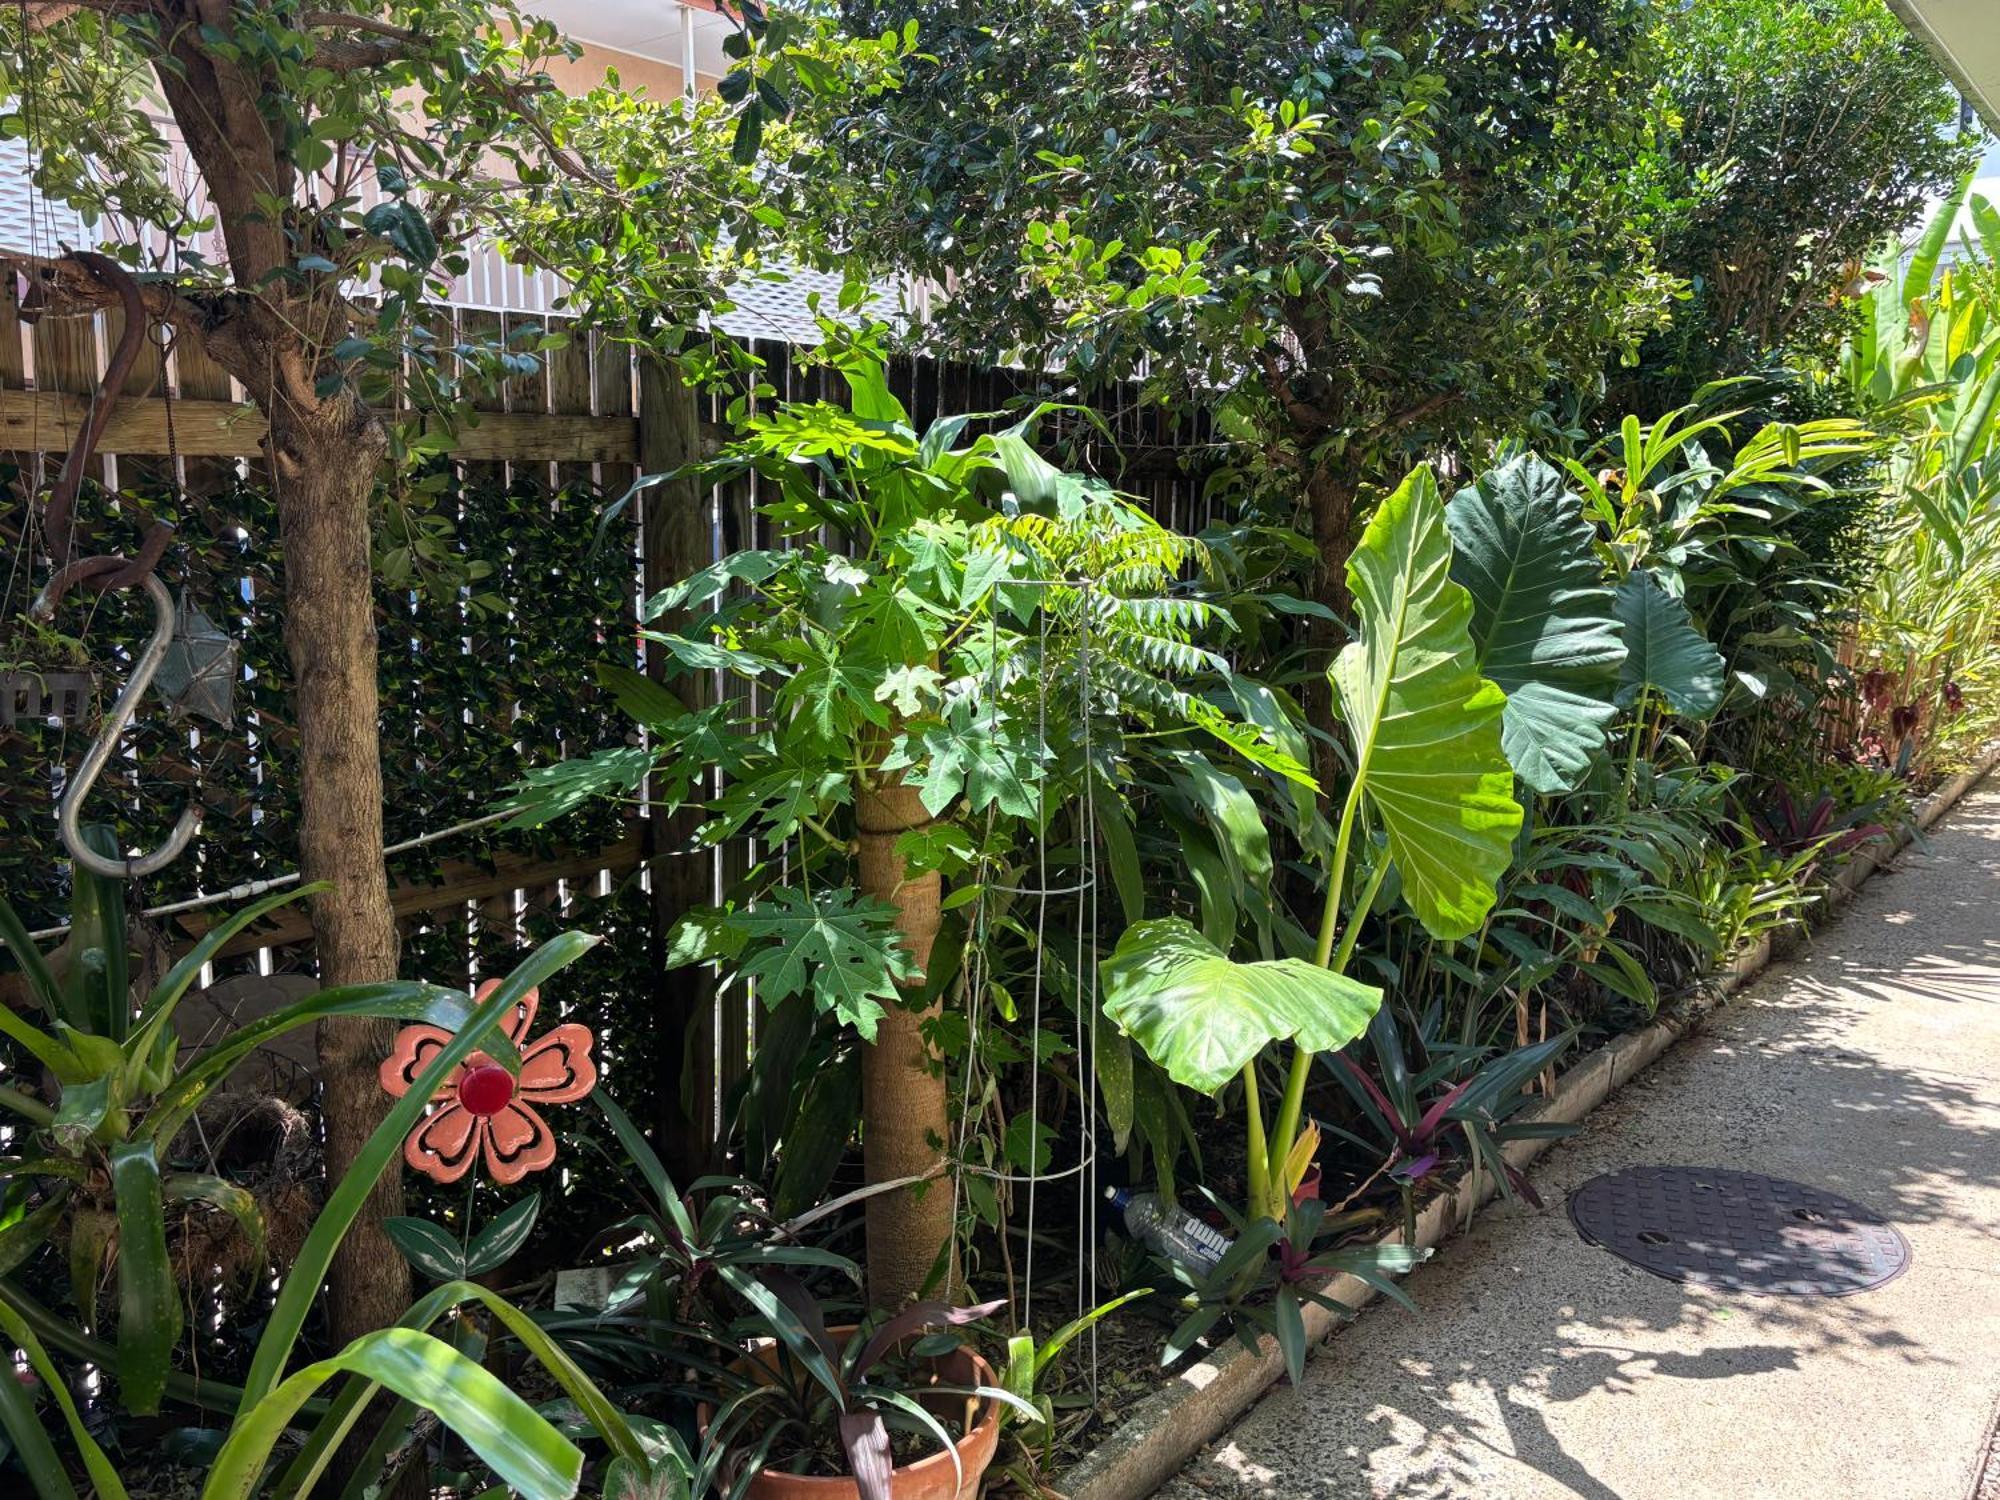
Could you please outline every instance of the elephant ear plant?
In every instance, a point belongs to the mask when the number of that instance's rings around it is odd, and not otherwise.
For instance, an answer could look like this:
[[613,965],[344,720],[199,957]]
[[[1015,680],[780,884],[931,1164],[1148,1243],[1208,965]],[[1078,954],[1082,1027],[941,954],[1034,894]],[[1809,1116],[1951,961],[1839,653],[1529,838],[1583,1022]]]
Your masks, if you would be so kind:
[[[1382,992],[1346,974],[1362,922],[1392,868],[1404,899],[1429,933],[1451,940],[1477,931],[1492,904],[1522,818],[1501,733],[1505,694],[1480,674],[1470,629],[1473,600],[1450,576],[1452,548],[1435,480],[1420,467],[1380,504],[1347,566],[1359,632],[1330,668],[1337,709],[1347,728],[1352,768],[1325,873],[1324,903],[1313,957],[1236,962],[1178,917],[1142,922],[1128,928],[1103,968],[1105,1012],[1179,1083],[1212,1095],[1238,1074],[1243,1078],[1248,1140],[1248,1220],[1282,1224],[1308,1153],[1300,1151],[1305,1093],[1314,1054],[1336,1051],[1361,1034],[1382,1003]],[[1274,1116],[1267,1115],[1257,1064],[1267,1046],[1292,1042],[1287,1079]],[[1343,925],[1343,898],[1359,864],[1360,890]]]
[[[351,1170],[334,1184],[279,1290],[241,1390],[171,1370],[153,1335],[132,1336],[156,1311],[141,1280],[123,1310],[116,1350],[63,1323],[8,1279],[0,1281],[0,1335],[25,1353],[70,1437],[96,1500],[127,1500],[128,1490],[48,1351],[51,1347],[118,1372],[127,1404],[167,1397],[232,1413],[201,1489],[200,1500],[246,1500],[270,1483],[291,1500],[310,1495],[381,1389],[398,1398],[372,1450],[382,1456],[416,1411],[429,1412],[460,1438],[501,1483],[529,1500],[566,1500],[580,1487],[583,1451],[474,1357],[471,1325],[457,1321],[444,1339],[428,1330],[460,1306],[473,1302],[538,1360],[611,1451],[608,1472],[668,1494],[693,1468],[676,1444],[659,1457],[642,1444],[629,1422],[529,1316],[490,1290],[460,1281],[435,1288],[393,1326],[364,1335],[333,1355],[286,1372],[337,1248],[379,1177],[399,1160],[403,1143],[431,1099],[476,1049],[516,1073],[521,1062],[499,1026],[525,994],[586,951],[596,939],[572,932],[545,943],[478,1003],[460,992],[412,982],[327,989],[303,1004],[318,1014],[417,1016],[454,1032],[368,1140]],[[0,1028],[54,1074],[65,1091],[79,1085],[110,1100],[101,1121],[71,1138],[74,1154],[16,1164],[12,1178],[53,1183],[43,1201],[76,1194],[78,1180],[57,1164],[106,1157],[117,1203],[120,1260],[151,1258],[159,1211],[153,1175],[117,1170],[138,1149],[146,1161],[207,1087],[257,1042],[284,1029],[282,1012],[246,1028],[164,1083],[131,1065],[154,1055],[154,1037],[202,962],[257,911],[255,907],[210,934],[141,1011],[118,1063],[67,1022],[45,1032],[9,1015]],[[77,1500],[79,1490],[44,1428],[29,1386],[0,1379],[0,1424],[41,1500]],[[44,997],[56,992],[10,909],[0,905],[10,945]],[[286,1434],[303,1430],[304,1441],[280,1467],[272,1462]],[[54,1131],[61,1105],[45,1120],[30,1118],[41,1134]],[[155,1097],[149,1107],[135,1107],[134,1081]],[[320,1392],[346,1377],[336,1397],[321,1405]]]

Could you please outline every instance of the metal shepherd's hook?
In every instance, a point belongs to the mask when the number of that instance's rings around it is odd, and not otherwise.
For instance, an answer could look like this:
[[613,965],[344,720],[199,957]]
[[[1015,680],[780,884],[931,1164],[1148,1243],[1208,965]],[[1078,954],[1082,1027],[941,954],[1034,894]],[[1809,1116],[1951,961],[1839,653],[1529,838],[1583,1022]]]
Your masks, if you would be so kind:
[[[149,572],[140,580],[153,604],[157,620],[150,640],[137,660],[131,676],[114,703],[98,737],[65,787],[59,811],[59,827],[63,842],[77,865],[105,878],[135,879],[158,872],[181,854],[196,833],[200,817],[196,806],[185,807],[165,844],[154,852],[128,860],[109,859],[86,846],[79,825],[82,805],[112,755],[160,665],[174,634],[175,608],[168,588]],[[53,616],[67,580],[59,575],[36,599],[30,609],[31,617],[44,622]]]

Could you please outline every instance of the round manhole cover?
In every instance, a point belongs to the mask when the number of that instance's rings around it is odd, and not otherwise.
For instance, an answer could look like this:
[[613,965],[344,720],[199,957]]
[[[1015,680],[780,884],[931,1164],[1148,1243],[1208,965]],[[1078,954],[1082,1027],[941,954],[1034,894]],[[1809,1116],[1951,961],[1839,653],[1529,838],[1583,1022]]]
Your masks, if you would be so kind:
[[1911,1250],[1901,1234],[1872,1211],[1847,1199],[1807,1185],[1751,1173],[1709,1168],[1635,1167],[1590,1179],[1569,1195],[1569,1215],[1583,1238],[1650,1272],[1669,1279],[1734,1290],[1790,1295],[1847,1295],[1879,1286],[1907,1269]]

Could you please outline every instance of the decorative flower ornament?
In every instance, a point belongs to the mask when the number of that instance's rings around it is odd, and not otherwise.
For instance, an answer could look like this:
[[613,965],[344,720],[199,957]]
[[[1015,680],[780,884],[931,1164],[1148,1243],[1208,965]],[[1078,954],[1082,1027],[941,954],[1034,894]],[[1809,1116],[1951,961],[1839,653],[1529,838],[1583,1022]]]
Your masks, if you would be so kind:
[[[564,1104],[584,1098],[596,1084],[591,1031],[579,1023],[563,1023],[532,1042],[522,1040],[533,1025],[539,993],[531,988],[499,1027],[521,1054],[519,1079],[484,1053],[474,1051],[434,1098],[433,1107],[405,1141],[404,1156],[409,1166],[443,1184],[459,1180],[483,1152],[488,1176],[499,1185],[511,1184],[554,1163],[556,1142],[549,1126],[530,1104]],[[421,1022],[404,1027],[378,1073],[383,1089],[401,1098],[450,1040],[450,1032]],[[480,985],[475,998],[483,1001],[500,983],[492,979]]]

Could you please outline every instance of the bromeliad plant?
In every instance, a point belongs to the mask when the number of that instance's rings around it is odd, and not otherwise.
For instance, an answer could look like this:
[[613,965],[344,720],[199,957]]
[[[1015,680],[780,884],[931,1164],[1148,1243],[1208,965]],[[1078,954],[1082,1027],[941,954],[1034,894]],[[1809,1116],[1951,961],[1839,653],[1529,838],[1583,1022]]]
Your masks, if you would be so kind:
[[[1181,918],[1151,920],[1130,926],[1103,967],[1105,1013],[1179,1083],[1211,1095],[1241,1076],[1249,1147],[1247,1218],[1281,1224],[1310,1154],[1300,1150],[1305,1095],[1314,1055],[1338,1050],[1363,1032],[1382,1003],[1382,991],[1347,974],[1363,922],[1392,871],[1402,898],[1432,935],[1449,940],[1477,932],[1490,907],[1522,819],[1501,731],[1506,695],[1479,672],[1472,595],[1450,576],[1453,552],[1441,498],[1429,469],[1418,468],[1378,507],[1347,567],[1359,630],[1330,669],[1338,711],[1348,730],[1351,770],[1325,869],[1324,902],[1313,956],[1237,962]],[[1287,1077],[1274,1113],[1267,1110],[1257,1061],[1272,1043],[1293,1043]],[[1360,887],[1350,911],[1343,902],[1351,880]]]
[[174,1166],[170,1148],[204,1102],[259,1045],[330,1016],[428,1020],[449,1031],[466,1025],[473,1006],[463,994],[425,983],[393,982],[327,989],[271,1013],[183,1061],[174,1012],[204,968],[231,939],[276,907],[323,890],[314,885],[257,901],[211,928],[135,1008],[130,996],[122,883],[78,869],[70,937],[53,961],[34,944],[12,907],[0,897],[0,938],[11,951],[42,1026],[0,1004],[0,1032],[45,1074],[45,1088],[19,1082],[0,1088],[0,1107],[24,1126],[14,1155],[0,1163],[9,1213],[0,1234],[0,1274],[7,1274],[51,1242],[64,1254],[83,1328],[95,1328],[102,1279],[113,1267],[117,1282],[114,1372],[123,1406],[136,1413],[157,1412],[183,1328],[183,1293],[167,1246],[168,1207],[202,1202],[232,1217],[249,1244],[252,1271],[262,1269],[266,1227],[258,1201],[244,1188],[217,1176]]
[[1327,1292],[1327,1279],[1345,1273],[1413,1312],[1416,1306],[1395,1280],[1426,1259],[1431,1251],[1408,1245],[1363,1244],[1341,1247],[1340,1238],[1376,1220],[1375,1213],[1333,1214],[1317,1199],[1287,1206],[1282,1219],[1248,1220],[1220,1200],[1212,1200],[1232,1225],[1236,1240],[1207,1276],[1194,1277],[1178,1264],[1167,1263],[1168,1270],[1190,1290],[1183,1300],[1188,1309],[1163,1346],[1161,1365],[1173,1364],[1226,1319],[1236,1339],[1253,1354],[1260,1353],[1260,1335],[1274,1336],[1293,1382],[1302,1380],[1310,1339],[1306,1321],[1308,1307],[1317,1307],[1339,1318],[1351,1318],[1356,1311]]
[[[767,1340],[763,1350],[731,1365],[705,1435],[707,1467],[724,1471],[733,1482],[766,1469],[808,1473],[834,1449],[863,1500],[889,1500],[894,1492],[893,1428],[935,1443],[960,1473],[950,1493],[978,1483],[979,1474],[964,1472],[969,1437],[1002,1406],[1038,1417],[1035,1406],[985,1379],[986,1366],[962,1346],[956,1331],[980,1322],[1006,1307],[1004,1300],[960,1308],[940,1301],[919,1301],[866,1329],[831,1328],[819,1301],[802,1282],[781,1269],[753,1275],[732,1267],[721,1275],[752,1312],[754,1325]],[[963,1415],[956,1437],[946,1426],[946,1407]]]
[[[310,1495],[381,1389],[391,1391],[396,1405],[372,1425],[371,1457],[383,1460],[419,1411],[430,1413],[461,1438],[499,1482],[530,1500],[566,1500],[577,1492],[585,1460],[581,1450],[478,1360],[483,1346],[469,1321],[454,1320],[442,1339],[428,1330],[463,1306],[475,1305],[538,1361],[607,1446],[606,1493],[683,1496],[694,1466],[676,1439],[654,1435],[649,1443],[530,1316],[486,1288],[458,1280],[439,1287],[413,1305],[396,1326],[365,1335],[334,1355],[286,1373],[308,1313],[318,1298],[334,1253],[381,1175],[396,1163],[406,1137],[434,1096],[476,1050],[512,1072],[521,1066],[503,1027],[527,992],[584,953],[596,939],[569,932],[541,946],[483,1000],[427,985],[369,986],[322,992],[324,1002],[392,1004],[446,1026],[451,1035],[365,1144],[351,1170],[333,1185],[274,1302],[241,1390],[158,1367],[157,1383],[175,1398],[233,1413],[200,1492],[201,1500],[247,1500],[270,1484],[291,1500]],[[124,1355],[69,1327],[10,1282],[0,1281],[0,1332],[26,1355],[68,1432],[90,1490],[101,1500],[129,1500],[126,1485],[73,1399],[48,1347],[123,1371]],[[42,1500],[77,1500],[78,1488],[43,1427],[29,1386],[0,1379],[0,1423]],[[304,1442],[282,1465],[272,1462],[286,1434],[304,1428]],[[314,1406],[323,1388],[346,1379],[325,1407]],[[268,1021],[239,1033],[225,1048],[263,1027]],[[26,1046],[26,1035],[9,1026],[9,1035]]]

